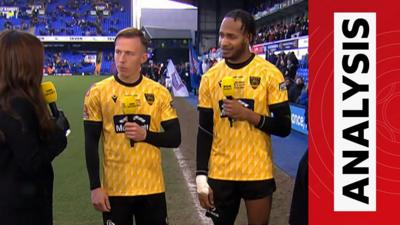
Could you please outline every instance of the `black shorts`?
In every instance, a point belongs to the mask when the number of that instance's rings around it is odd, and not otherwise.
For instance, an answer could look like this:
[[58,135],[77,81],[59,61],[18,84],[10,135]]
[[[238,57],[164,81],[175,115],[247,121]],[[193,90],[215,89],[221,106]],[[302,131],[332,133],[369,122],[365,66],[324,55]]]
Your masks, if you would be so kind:
[[272,195],[276,188],[275,180],[271,179],[258,181],[235,181],[219,180],[208,178],[208,182],[210,186],[213,191],[214,199],[214,203],[216,207],[215,211],[211,217],[215,225],[233,225],[239,210],[240,203],[241,199],[248,200],[254,200],[263,198]]
[[109,198],[111,207],[111,211],[103,213],[103,221],[104,225],[133,225],[133,215],[135,218],[135,225],[167,225],[168,223],[166,203],[165,197],[165,193],[159,193],[161,194],[156,194],[140,196],[110,196]]
[[291,208],[289,219],[289,224],[294,225],[308,224],[308,149],[304,154],[299,164],[294,188],[293,193]]

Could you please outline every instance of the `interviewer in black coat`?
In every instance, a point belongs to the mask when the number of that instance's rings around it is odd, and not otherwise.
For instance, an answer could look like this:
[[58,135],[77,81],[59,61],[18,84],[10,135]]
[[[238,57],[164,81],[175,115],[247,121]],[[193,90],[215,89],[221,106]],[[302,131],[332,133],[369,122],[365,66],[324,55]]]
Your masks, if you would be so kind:
[[52,118],[45,102],[41,89],[44,50],[40,41],[34,36],[26,32],[6,30],[0,33],[0,225],[52,225],[52,200],[53,178],[52,160],[65,149],[67,143],[64,126],[66,119],[61,112],[59,118]]

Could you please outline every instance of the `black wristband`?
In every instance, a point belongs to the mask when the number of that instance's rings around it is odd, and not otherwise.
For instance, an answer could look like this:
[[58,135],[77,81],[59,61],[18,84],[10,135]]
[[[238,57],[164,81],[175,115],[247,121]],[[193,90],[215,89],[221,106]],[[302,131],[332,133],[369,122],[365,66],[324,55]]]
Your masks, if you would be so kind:
[[260,120],[256,127],[259,129],[263,129],[262,128],[264,125],[266,120],[265,116],[261,115],[260,116]]
[[206,170],[197,170],[196,172],[196,176],[201,175],[206,175],[207,176],[208,175],[208,171]]

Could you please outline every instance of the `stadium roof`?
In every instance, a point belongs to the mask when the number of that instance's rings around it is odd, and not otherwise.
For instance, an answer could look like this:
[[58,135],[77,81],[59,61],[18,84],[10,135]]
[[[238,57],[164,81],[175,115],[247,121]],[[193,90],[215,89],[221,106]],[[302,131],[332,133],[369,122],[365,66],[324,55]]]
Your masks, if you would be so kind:
[[147,34],[150,38],[151,39],[191,39],[191,31],[187,29],[166,29],[158,27],[154,27],[144,26],[144,29]]
[[173,0],[171,1],[179,2],[191,5],[197,7],[197,1],[193,0]]
[[143,8],[150,8],[169,9],[196,9],[197,7],[193,5],[191,1],[183,1],[165,0],[143,0],[142,2],[141,0],[140,7]]

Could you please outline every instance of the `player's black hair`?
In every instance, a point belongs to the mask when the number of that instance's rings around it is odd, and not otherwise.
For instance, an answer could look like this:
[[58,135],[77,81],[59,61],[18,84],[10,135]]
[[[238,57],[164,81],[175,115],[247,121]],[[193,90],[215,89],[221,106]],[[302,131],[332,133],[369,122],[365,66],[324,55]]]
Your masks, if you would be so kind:
[[256,28],[255,21],[252,15],[246,11],[245,11],[241,9],[236,9],[227,13],[224,17],[225,18],[231,18],[235,20],[239,20],[242,22],[242,26],[241,28],[243,32],[249,34],[250,36],[250,42],[251,44],[254,40],[256,33]]

